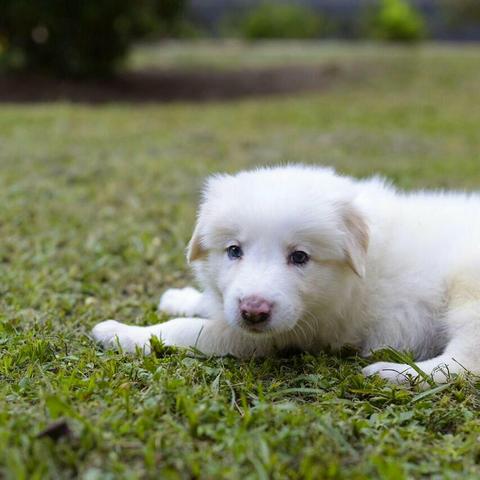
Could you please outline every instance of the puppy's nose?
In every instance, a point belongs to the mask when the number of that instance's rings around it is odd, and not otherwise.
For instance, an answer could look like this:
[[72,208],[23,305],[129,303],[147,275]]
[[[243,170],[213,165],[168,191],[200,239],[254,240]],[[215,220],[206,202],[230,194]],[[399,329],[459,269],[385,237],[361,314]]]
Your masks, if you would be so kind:
[[271,315],[273,304],[260,296],[253,295],[244,298],[241,300],[239,305],[242,318],[246,323],[251,324],[258,324],[263,323],[269,320]]

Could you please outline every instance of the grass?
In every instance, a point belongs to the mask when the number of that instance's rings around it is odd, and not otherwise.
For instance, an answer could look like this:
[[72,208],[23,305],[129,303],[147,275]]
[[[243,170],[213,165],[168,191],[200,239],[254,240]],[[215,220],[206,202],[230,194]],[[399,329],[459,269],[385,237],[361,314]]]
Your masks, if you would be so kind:
[[[360,61],[372,65],[371,73],[355,83],[342,82],[325,92],[281,98],[253,99],[233,103],[93,106],[62,104],[0,106],[0,477],[16,479],[65,478],[101,479],[120,478],[346,478],[351,479],[478,478],[480,453],[479,384],[477,378],[455,379],[446,387],[425,392],[393,386],[375,378],[365,379],[359,373],[366,361],[349,355],[307,355],[251,361],[207,358],[160,347],[154,357],[101,351],[87,336],[93,324],[109,317],[142,325],[165,320],[156,313],[156,302],[164,288],[191,283],[184,259],[184,248],[192,228],[199,187],[205,174],[215,171],[233,171],[254,165],[301,161],[334,165],[343,172],[363,176],[375,172],[385,174],[403,189],[420,187],[474,189],[480,184],[480,88],[480,47],[427,46],[412,50],[339,45],[309,46],[307,62],[333,58],[340,62]],[[177,67],[197,48],[215,51],[215,47],[173,45],[158,55]],[[249,61],[283,62],[283,46],[271,45],[253,51]],[[67,423],[57,429],[58,440],[51,423],[60,418]],[[206,52],[200,59],[206,67],[211,59]],[[37,437],[49,425],[53,432]],[[224,67],[231,60],[224,49]],[[134,54],[148,60],[149,52]]]

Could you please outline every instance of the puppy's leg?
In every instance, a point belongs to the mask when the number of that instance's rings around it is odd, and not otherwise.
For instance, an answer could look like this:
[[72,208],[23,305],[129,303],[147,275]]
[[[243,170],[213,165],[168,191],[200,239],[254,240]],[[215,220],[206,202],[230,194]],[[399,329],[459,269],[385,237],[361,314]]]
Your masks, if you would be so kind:
[[[480,374],[480,274],[475,272],[468,275],[457,276],[451,284],[449,291],[449,308],[446,319],[450,340],[443,354],[425,361],[417,362],[416,366],[436,383],[446,383],[452,374],[462,374],[469,371],[475,374]],[[413,368],[406,364],[383,362],[377,362],[363,369],[363,373],[367,376],[376,374],[395,383],[407,383],[411,377],[418,377],[419,373]]]
[[[470,335],[477,335],[477,340],[480,332],[471,330],[469,335],[466,331],[452,340],[448,345],[444,353],[432,359],[421,361],[416,363],[416,367],[425,374],[437,384],[446,383],[450,380],[451,375],[455,375],[470,372],[480,374],[480,360],[479,355],[480,345],[480,341],[472,341]],[[408,383],[411,379],[415,379],[421,375],[417,370],[407,364],[387,362],[378,362],[363,368],[364,375],[369,376],[376,374],[396,384]]]
[[261,356],[269,354],[273,349],[272,342],[267,339],[256,339],[233,328],[223,321],[195,318],[177,318],[164,323],[146,327],[128,325],[112,320],[107,320],[96,325],[92,331],[93,338],[108,348],[115,348],[118,344],[125,352],[134,352],[137,347],[141,349],[146,353],[150,353],[150,339],[153,335],[159,338],[168,346],[193,347],[207,355],[223,356],[231,354],[238,357]]
[[191,287],[186,287],[179,289],[169,289],[164,292],[160,299],[158,310],[173,316],[184,316],[188,317],[197,316],[203,317],[208,316],[208,301],[205,295],[199,291]]

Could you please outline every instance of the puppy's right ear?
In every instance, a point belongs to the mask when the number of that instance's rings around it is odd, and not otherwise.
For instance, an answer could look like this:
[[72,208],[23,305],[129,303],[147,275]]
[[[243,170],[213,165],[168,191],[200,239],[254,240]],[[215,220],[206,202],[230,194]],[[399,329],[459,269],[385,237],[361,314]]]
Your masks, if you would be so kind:
[[201,242],[201,238],[199,224],[197,221],[197,223],[187,248],[187,261],[190,263],[203,257],[207,253]]

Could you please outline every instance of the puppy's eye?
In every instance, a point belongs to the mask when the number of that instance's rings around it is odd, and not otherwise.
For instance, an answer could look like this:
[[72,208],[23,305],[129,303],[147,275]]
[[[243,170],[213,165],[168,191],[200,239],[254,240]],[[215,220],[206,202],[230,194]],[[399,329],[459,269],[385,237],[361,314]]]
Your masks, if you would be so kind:
[[243,256],[243,252],[240,246],[236,245],[232,245],[228,247],[226,251],[229,258],[232,259],[232,260],[241,258]]
[[302,251],[298,250],[300,251],[295,251],[290,254],[288,259],[290,263],[296,265],[300,265],[298,266],[304,265],[308,262],[310,258],[308,254],[306,252]]

